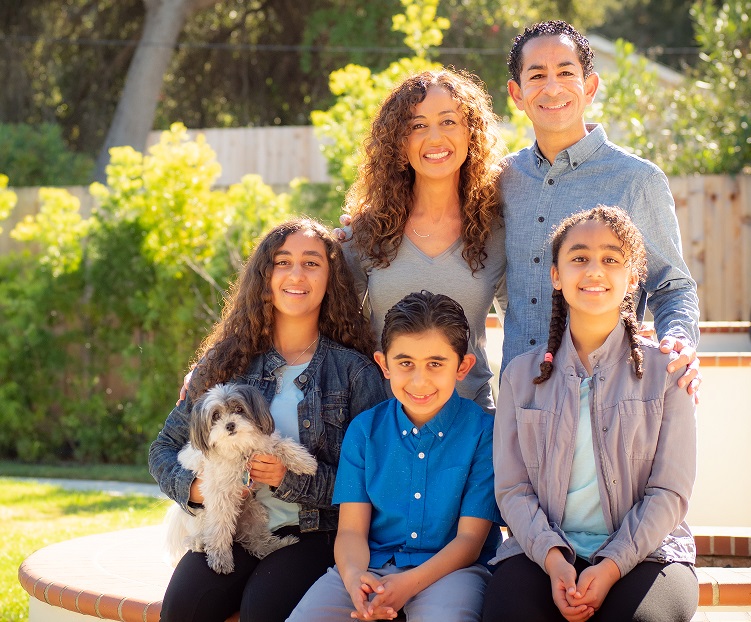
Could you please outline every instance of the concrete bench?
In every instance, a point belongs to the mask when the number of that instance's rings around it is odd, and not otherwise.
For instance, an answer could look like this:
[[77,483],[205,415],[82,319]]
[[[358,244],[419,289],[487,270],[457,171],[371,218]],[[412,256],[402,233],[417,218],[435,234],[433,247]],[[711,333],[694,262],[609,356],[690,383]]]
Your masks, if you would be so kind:
[[[50,545],[32,554],[19,567],[19,581],[30,595],[29,622],[79,622],[96,618],[124,622],[158,622],[162,597],[173,570],[162,557],[162,525],[83,537]],[[700,594],[699,609],[692,622],[732,621],[751,620],[751,567],[699,567]],[[724,564],[730,558],[748,559],[750,555],[751,529],[717,528],[696,528],[697,548],[700,556],[710,556]],[[237,622],[238,616],[229,619]]]
[[[28,557],[19,568],[19,581],[30,595],[29,622],[76,622],[95,618],[125,622],[158,622],[161,609],[161,601],[173,570],[162,555],[163,526],[147,527],[87,536],[50,545],[39,550]],[[234,616],[227,621],[238,621],[240,616]]]

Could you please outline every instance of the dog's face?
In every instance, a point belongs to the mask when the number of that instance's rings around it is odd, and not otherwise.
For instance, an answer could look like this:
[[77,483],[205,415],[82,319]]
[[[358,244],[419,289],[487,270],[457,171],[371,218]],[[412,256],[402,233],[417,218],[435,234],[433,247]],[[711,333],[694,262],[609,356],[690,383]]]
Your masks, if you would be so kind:
[[207,455],[213,452],[230,453],[241,451],[251,442],[254,436],[271,434],[274,430],[274,422],[266,402],[260,392],[249,385],[231,384],[219,384],[207,391],[194,406],[191,417],[190,438],[192,445]]

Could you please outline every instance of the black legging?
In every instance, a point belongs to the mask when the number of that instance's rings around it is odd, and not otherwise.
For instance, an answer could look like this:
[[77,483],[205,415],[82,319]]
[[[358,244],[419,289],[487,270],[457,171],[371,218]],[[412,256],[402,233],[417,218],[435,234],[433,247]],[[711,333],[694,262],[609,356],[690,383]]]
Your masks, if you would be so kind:
[[333,548],[335,532],[311,532],[301,533],[297,527],[285,527],[274,532],[281,536],[292,534],[301,538],[298,543],[279,549],[261,560],[250,555],[237,543],[233,548],[235,571],[226,575],[216,574],[207,564],[205,554],[189,552],[179,562],[168,585],[163,601],[161,613],[161,622],[223,622],[237,611],[241,612],[241,621],[264,622],[282,622],[286,619],[310,586],[334,564]]
[[[609,592],[602,606],[589,620],[604,622],[689,622],[695,613],[698,603],[698,581],[693,567],[689,564],[673,563],[664,564],[646,561],[637,565],[633,570],[616,582]],[[526,555],[520,554],[505,560],[499,564],[490,580],[486,590],[482,622],[566,622],[552,599],[550,578],[539,565],[529,559]],[[591,564],[577,557],[575,564],[577,576]]]

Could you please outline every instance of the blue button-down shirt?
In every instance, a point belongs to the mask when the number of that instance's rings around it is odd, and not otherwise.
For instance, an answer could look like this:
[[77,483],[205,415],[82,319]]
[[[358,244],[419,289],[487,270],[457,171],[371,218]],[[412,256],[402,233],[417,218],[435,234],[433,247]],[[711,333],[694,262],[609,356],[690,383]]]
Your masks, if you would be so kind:
[[[500,518],[493,491],[492,444],[493,418],[472,401],[459,397],[456,391],[439,412],[419,429],[412,424],[397,400],[391,399],[356,417],[350,425],[343,444],[334,493],[334,503],[357,502],[370,503],[372,508],[369,542],[371,567],[380,567],[392,558],[398,567],[419,565],[433,556],[455,538],[460,517],[467,516],[498,522]],[[480,557],[481,562],[491,558],[498,541],[499,529],[493,528]]]
[[674,203],[666,177],[656,165],[630,154],[607,140],[605,132],[600,125],[589,125],[587,136],[558,154],[552,164],[545,159],[536,144],[509,156],[501,183],[503,193],[506,234],[508,305],[504,322],[503,367],[515,356],[547,341],[551,311],[550,247],[547,242],[553,227],[568,215],[602,204],[621,207],[628,213],[644,237],[648,263],[648,275],[642,296],[648,295],[647,304],[654,318],[658,337],[675,336],[697,345],[699,312],[696,286],[682,257],[681,243]]

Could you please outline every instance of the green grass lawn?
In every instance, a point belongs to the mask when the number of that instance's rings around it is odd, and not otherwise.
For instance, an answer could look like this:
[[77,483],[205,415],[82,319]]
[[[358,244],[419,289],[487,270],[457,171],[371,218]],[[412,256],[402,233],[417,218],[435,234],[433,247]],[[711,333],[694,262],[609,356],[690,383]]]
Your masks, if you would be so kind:
[[60,478],[106,480],[148,483],[155,483],[149,472],[146,464],[136,465],[86,464],[68,463],[46,464],[33,464],[14,461],[0,461],[0,476],[15,477]]
[[[75,537],[116,530],[158,524],[163,518],[167,508],[167,501],[141,496],[126,496],[116,497],[101,493],[64,490],[58,487],[30,482],[15,481],[0,477],[0,526],[0,621],[5,622],[26,622],[28,617],[28,595],[17,580],[18,567],[26,557],[36,550],[50,544]],[[69,475],[33,473],[38,477],[73,477]],[[115,479],[108,476],[98,479]],[[87,478],[95,478],[92,473]]]

